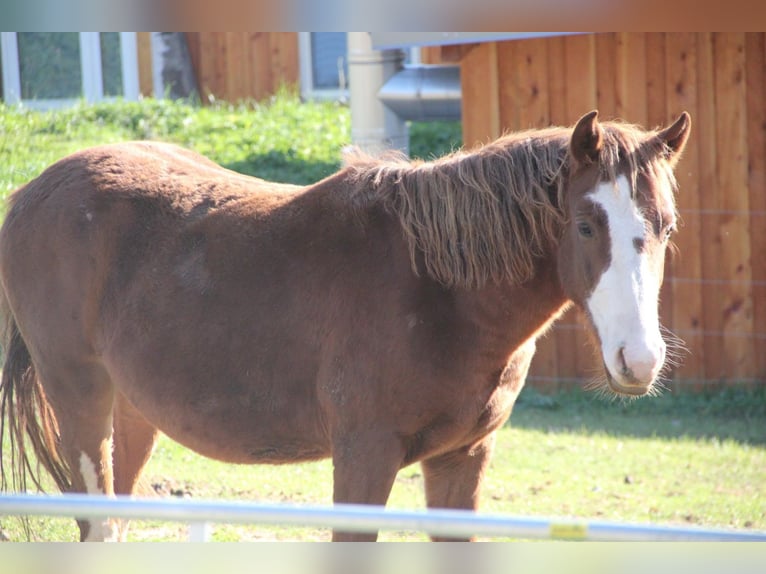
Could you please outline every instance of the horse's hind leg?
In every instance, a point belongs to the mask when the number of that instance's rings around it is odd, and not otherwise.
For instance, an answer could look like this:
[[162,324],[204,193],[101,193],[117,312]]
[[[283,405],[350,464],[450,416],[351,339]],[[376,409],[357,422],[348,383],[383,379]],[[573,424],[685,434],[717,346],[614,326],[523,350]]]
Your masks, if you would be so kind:
[[[158,436],[158,429],[149,423],[122,394],[118,392],[115,399],[113,429],[113,444],[114,490],[117,495],[131,495],[136,494],[136,488],[142,472],[152,453]],[[120,525],[120,539],[124,540],[127,535],[128,520],[123,520]]]
[[[495,431],[484,438],[480,443],[422,461],[427,503],[428,508],[439,508],[477,510],[481,486],[484,474],[489,464],[495,441]],[[432,536],[432,541],[469,540],[471,539],[452,538]]]
[[[37,370],[56,416],[60,439],[60,452],[71,472],[71,485],[68,492],[109,495],[113,495],[112,440],[112,413],[114,394],[110,380],[104,368],[94,362],[57,361],[55,370],[37,364]],[[110,519],[91,519],[77,518],[81,541],[117,540],[117,524]]]
[[148,422],[122,394],[118,393],[115,401],[114,418],[114,489],[116,494],[135,494],[136,487],[141,474],[153,451],[158,435],[158,429]]

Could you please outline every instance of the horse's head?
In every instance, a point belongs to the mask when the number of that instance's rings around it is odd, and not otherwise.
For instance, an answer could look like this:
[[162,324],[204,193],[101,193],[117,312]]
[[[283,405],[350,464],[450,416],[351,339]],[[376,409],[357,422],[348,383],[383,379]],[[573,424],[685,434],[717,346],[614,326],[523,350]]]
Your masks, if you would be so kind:
[[569,146],[568,181],[564,197],[567,221],[560,247],[558,262],[560,279],[568,296],[587,313],[599,341],[608,385],[613,392],[624,395],[643,395],[650,391],[665,362],[666,344],[661,334],[658,313],[659,290],[663,279],[665,253],[676,224],[673,169],[688,138],[691,122],[685,111],[671,127],[654,133],[619,124],[599,124],[594,110],[581,118],[573,130]]

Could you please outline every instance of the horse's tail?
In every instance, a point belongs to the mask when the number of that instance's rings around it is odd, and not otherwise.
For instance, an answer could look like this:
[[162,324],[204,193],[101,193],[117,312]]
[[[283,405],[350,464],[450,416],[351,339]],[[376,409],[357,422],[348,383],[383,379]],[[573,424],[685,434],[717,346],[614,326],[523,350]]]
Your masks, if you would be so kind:
[[[14,316],[9,306],[5,292],[0,287],[0,320],[2,324],[2,348],[4,361],[0,383],[0,471],[0,490],[26,492],[29,478],[38,491],[44,491],[41,479],[40,466],[48,472],[63,493],[71,489],[71,470],[60,454],[58,424],[38,377],[27,346],[20,333]],[[5,438],[7,430],[10,457],[5,456]]]

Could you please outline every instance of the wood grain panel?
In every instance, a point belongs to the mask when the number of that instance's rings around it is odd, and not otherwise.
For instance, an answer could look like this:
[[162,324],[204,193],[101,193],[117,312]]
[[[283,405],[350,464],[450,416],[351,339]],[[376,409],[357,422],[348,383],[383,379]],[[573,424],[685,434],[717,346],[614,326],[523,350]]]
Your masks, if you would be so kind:
[[648,122],[647,103],[647,71],[646,38],[647,34],[631,32],[618,34],[615,47],[616,85],[615,112],[616,116],[630,123],[647,126]]
[[754,348],[752,338],[748,336],[753,330],[752,272],[750,256],[750,223],[749,216],[747,128],[746,118],[745,41],[744,34],[730,33],[715,33],[714,38],[715,89],[716,101],[726,105],[716,105],[717,182],[720,211],[718,221],[721,248],[717,278],[726,281],[719,301],[723,333],[721,343],[724,353],[725,377],[745,377],[754,370]]
[[500,132],[518,131],[520,127],[520,119],[519,115],[521,98],[520,85],[519,42],[508,41],[497,43],[497,60],[499,97],[498,101]]
[[251,97],[257,100],[261,100],[271,94],[272,78],[273,71],[271,64],[271,49],[270,34],[263,32],[255,32],[248,35],[248,43],[251,62],[251,73],[249,77],[249,90]]
[[532,39],[519,43],[518,58],[519,108],[520,106],[519,119],[520,129],[541,128],[546,127],[551,124],[549,99],[548,80],[546,65],[548,58],[547,42],[543,39]]
[[274,93],[283,87],[294,87],[298,84],[299,78],[299,58],[297,34],[292,32],[271,32],[271,50],[273,61],[273,68],[274,72],[271,77],[270,92]]
[[225,58],[224,91],[225,99],[234,102],[248,98],[248,75],[250,68],[246,42],[247,38],[245,34],[234,32],[224,32]]
[[[698,174],[698,162],[697,137],[691,137],[683,157],[676,169],[676,177],[680,190],[676,197],[679,214],[679,231],[674,238],[676,249],[668,250],[669,267],[665,282],[672,293],[673,306],[670,319],[665,323],[684,339],[689,352],[684,355],[682,365],[672,373],[675,379],[704,379],[704,362],[702,358],[704,343],[700,328],[702,323],[703,301],[702,267],[700,248],[702,238],[701,231],[700,197],[695,188]],[[668,121],[673,121],[684,111],[688,111],[693,119],[693,130],[696,136],[696,124],[700,119],[697,106],[697,78],[696,33],[671,33],[666,36],[665,64],[666,106]]]
[[232,102],[247,100],[261,100],[272,95],[283,85],[297,86],[299,73],[297,34],[292,32],[199,32],[186,35],[203,101],[208,101],[209,97]]
[[698,170],[697,187],[700,199],[701,217],[701,255],[702,279],[708,281],[705,285],[706,304],[703,309],[703,319],[700,327],[704,335],[703,356],[705,379],[715,381],[725,379],[722,360],[721,343],[718,333],[722,332],[722,316],[719,310],[718,302],[721,296],[722,286],[714,279],[719,277],[718,265],[721,242],[717,221],[719,207],[716,170],[717,146],[715,75],[715,67],[713,51],[713,37],[711,33],[698,33],[697,38],[697,88],[698,120],[694,127],[695,132],[694,136],[698,152]]
[[749,377],[766,381],[766,353],[760,351],[766,344],[766,72],[764,63],[766,59],[766,33],[748,33],[745,38],[748,142],[748,179],[750,218],[750,243],[752,270],[753,329],[754,333],[755,357],[754,373]]
[[603,33],[595,35],[596,49],[597,107],[602,119],[614,119],[618,116],[617,95],[617,57],[618,33]]
[[553,125],[567,125],[569,122],[567,115],[567,95],[565,49],[564,37],[552,37],[547,40],[547,77],[550,123]]
[[499,94],[497,56],[497,45],[493,43],[486,43],[478,46],[469,52],[461,62],[463,141],[467,148],[496,138],[501,134],[499,108]]

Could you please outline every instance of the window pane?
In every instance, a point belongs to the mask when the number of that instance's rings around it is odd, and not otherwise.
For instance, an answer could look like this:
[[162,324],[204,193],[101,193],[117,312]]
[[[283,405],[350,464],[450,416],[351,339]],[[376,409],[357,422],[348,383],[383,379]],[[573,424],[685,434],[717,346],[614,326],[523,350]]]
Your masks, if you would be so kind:
[[313,32],[311,38],[313,82],[315,89],[336,89],[341,87],[340,73],[342,69],[343,77],[347,79],[346,45],[346,32]]
[[103,91],[105,96],[118,96],[123,95],[122,72],[120,44],[120,35],[116,32],[111,33],[100,33],[100,38],[102,65]]
[[82,94],[82,81],[80,59],[79,33],[18,33],[19,66],[20,70],[22,99],[40,99],[79,98]]

